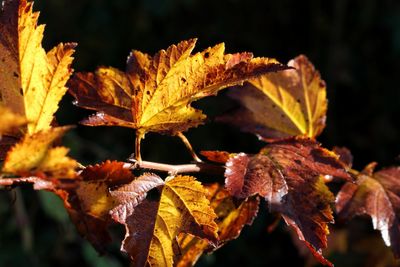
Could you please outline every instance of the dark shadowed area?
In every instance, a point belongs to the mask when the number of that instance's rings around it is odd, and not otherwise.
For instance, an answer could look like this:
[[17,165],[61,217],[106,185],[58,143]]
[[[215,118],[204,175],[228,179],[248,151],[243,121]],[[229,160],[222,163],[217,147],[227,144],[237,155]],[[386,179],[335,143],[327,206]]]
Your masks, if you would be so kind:
[[[300,54],[306,54],[327,82],[329,104],[326,128],[319,139],[325,147],[347,146],[354,154],[354,168],[360,169],[371,161],[377,161],[381,167],[400,163],[400,85],[397,79],[400,72],[400,2],[395,0],[278,1],[234,0],[215,1],[209,0],[55,0],[49,1],[37,0],[33,9],[41,11],[40,22],[46,24],[44,47],[48,49],[59,43],[72,41],[78,43],[74,66],[75,71],[92,71],[99,65],[111,66],[123,69],[129,52],[134,49],[152,54],[182,40],[199,37],[197,51],[224,41],[228,52],[251,51],[257,56],[273,57],[284,63]],[[58,199],[49,193],[32,191],[28,186],[10,191],[0,191],[0,266],[60,266],[117,267],[128,266],[128,260],[119,250],[118,244],[122,239],[123,228],[115,230],[115,242],[105,257],[99,257],[87,242],[80,238]],[[276,215],[268,213],[267,206],[263,202],[259,214],[252,227],[246,227],[241,236],[213,254],[203,257],[197,266],[313,266],[308,254],[299,243],[282,221],[272,233],[267,230],[276,222]],[[389,249],[385,247],[378,232],[373,231],[370,220],[361,218],[345,225],[339,221],[332,231],[328,258],[338,266],[395,266]],[[193,103],[210,117],[207,124],[188,131],[187,136],[195,150],[222,150],[252,153],[259,151],[263,145],[256,137],[229,126],[213,122],[215,117],[234,108],[237,104],[226,97],[226,90],[216,96]],[[84,164],[97,163],[107,159],[125,160],[133,151],[134,131],[129,129],[78,126],[64,138],[65,145],[71,149],[71,155]],[[178,138],[149,133],[142,144],[142,157],[147,160],[169,163],[188,163],[192,158]],[[59,125],[74,124],[92,113],[72,106],[72,97],[68,95],[63,100],[57,115]]]

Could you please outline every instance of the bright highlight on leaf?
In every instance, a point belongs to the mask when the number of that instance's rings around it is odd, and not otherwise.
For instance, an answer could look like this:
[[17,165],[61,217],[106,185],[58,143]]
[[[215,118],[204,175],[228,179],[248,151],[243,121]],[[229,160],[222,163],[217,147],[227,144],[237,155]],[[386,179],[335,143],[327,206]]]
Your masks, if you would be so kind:
[[9,108],[13,112],[22,116],[25,116],[28,122],[28,133],[32,134],[40,131],[49,129],[60,100],[67,90],[65,85],[72,72],[70,66],[73,60],[72,56],[76,43],[60,44],[46,54],[41,45],[43,37],[44,25],[37,25],[39,13],[32,11],[32,3],[25,0],[16,0],[14,1],[4,1],[0,14],[0,102]]
[[78,106],[98,111],[96,114],[83,121],[85,125],[96,126],[103,125],[128,127],[137,129],[137,137],[139,141],[149,131],[161,133],[176,134],[201,124],[206,117],[202,112],[191,107],[189,103],[207,96],[214,95],[220,90],[229,86],[240,84],[249,79],[265,73],[278,71],[288,68],[273,59],[263,58],[253,58],[251,53],[229,54],[224,53],[225,48],[223,43],[207,49],[202,52],[191,55],[196,43],[196,38],[171,46],[166,50],[161,50],[152,57],[139,51],[134,51],[129,55],[125,72],[109,67],[100,67],[93,73],[76,73],[70,83],[70,93],[76,98]]
[[325,82],[321,78],[319,73],[305,56],[301,55],[290,61],[287,65],[294,68],[276,73],[270,73],[260,76],[249,81],[245,88],[238,88],[231,91],[231,96],[242,104],[242,108],[235,113],[223,116],[219,119],[222,121],[232,123],[245,131],[257,134],[266,139],[282,138],[294,136],[303,136],[314,138],[320,134],[325,126],[326,113],[327,109],[326,88]]
[[343,218],[349,219],[354,216],[366,214],[371,217],[374,229],[380,230],[383,238],[387,246],[391,247],[396,258],[400,257],[400,220],[399,216],[400,212],[400,167],[391,167],[375,172],[373,171],[377,163],[372,163],[365,168],[357,177],[356,183],[348,183],[343,186],[336,199],[336,209],[339,215]]

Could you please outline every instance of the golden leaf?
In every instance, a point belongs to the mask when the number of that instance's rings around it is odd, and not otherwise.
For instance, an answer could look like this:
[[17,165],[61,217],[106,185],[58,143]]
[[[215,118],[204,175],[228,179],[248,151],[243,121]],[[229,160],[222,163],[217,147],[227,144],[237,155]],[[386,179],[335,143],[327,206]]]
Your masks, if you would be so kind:
[[[251,225],[258,211],[259,202],[260,202],[258,197],[251,197],[241,202],[238,206],[234,204],[234,199],[220,184],[215,183],[213,184],[205,185],[207,198],[210,202],[210,205],[214,210],[217,216],[218,231],[219,235],[217,248],[219,248],[229,241],[237,238],[245,225]],[[216,249],[210,245],[207,241],[196,237],[190,234],[183,233],[179,235],[178,242],[179,246],[181,249],[181,254],[176,264],[177,267],[193,266],[203,253],[212,251]]]
[[54,48],[46,54],[41,45],[43,37],[44,25],[37,25],[39,13],[32,11],[32,3],[25,0],[4,1],[0,16],[0,102],[7,106],[15,113],[25,116],[29,122],[28,127],[28,133],[32,134],[39,131],[49,129],[55,112],[58,108],[58,104],[67,89],[65,85],[72,72],[70,66],[73,60],[72,55],[76,44],[61,44]]
[[9,150],[6,156],[2,171],[5,173],[20,174],[25,175],[32,172],[43,172],[53,177],[60,177],[57,175],[67,175],[62,178],[74,177],[73,169],[77,167],[77,162],[67,157],[66,158],[67,149],[62,147],[51,148],[52,143],[63,135],[70,127],[58,127],[41,131],[31,135],[26,134],[23,139]]
[[13,113],[10,109],[7,108],[2,105],[0,105],[0,139],[2,134],[8,133],[12,130],[19,127],[24,125],[27,123],[26,119],[22,116],[18,114]]
[[[161,186],[161,192],[158,198],[154,195],[145,199],[138,204],[137,197],[144,193],[134,194],[132,200],[135,204],[129,208],[129,217],[123,212],[117,212],[118,209],[123,211],[128,210],[125,206],[133,203],[125,199],[125,203],[114,210],[114,219],[125,224],[127,231],[126,236],[122,245],[122,250],[126,251],[131,256],[134,266],[144,266],[147,264],[151,266],[173,266],[176,257],[178,253],[176,239],[179,233],[183,232],[192,234],[200,238],[205,238],[215,242],[217,237],[217,225],[214,220],[216,216],[209,202],[205,196],[205,191],[202,185],[190,176],[176,176]],[[142,191],[142,186],[135,186],[138,190]],[[119,213],[124,215],[118,218]],[[125,192],[126,188],[121,190]],[[125,197],[129,196],[124,193]]]
[[104,125],[130,127],[138,130],[139,141],[149,131],[172,134],[184,131],[202,123],[206,116],[201,111],[191,107],[189,103],[204,97],[217,94],[218,91],[229,86],[240,84],[249,79],[268,72],[272,72],[288,68],[273,59],[261,58],[252,58],[252,54],[248,53],[232,54],[224,54],[224,44],[220,44],[193,55],[191,54],[196,42],[196,38],[171,46],[166,50],[161,50],[153,57],[138,51],[133,51],[128,58],[126,72],[114,68],[100,67],[93,73],[78,73],[71,79],[69,92],[76,98],[78,106],[99,111],[95,115],[85,120],[83,124],[94,126]]
[[320,134],[325,126],[325,121],[327,108],[326,89],[325,83],[321,78],[319,73],[305,56],[301,55],[290,61],[287,65],[294,68],[277,73],[269,73],[254,79],[250,80],[246,88],[242,88],[232,91],[231,96],[239,101],[244,107],[237,112],[223,117],[220,120],[232,123],[239,126],[242,130],[252,132],[260,135],[265,138],[282,138],[301,135],[314,138]]

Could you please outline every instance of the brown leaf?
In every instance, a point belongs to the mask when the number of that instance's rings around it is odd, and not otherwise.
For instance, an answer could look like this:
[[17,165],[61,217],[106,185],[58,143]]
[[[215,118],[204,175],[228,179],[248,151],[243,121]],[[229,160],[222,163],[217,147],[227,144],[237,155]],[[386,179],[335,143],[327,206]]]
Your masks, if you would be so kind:
[[276,73],[270,73],[260,76],[249,81],[245,88],[239,88],[231,91],[231,96],[241,103],[242,108],[237,111],[226,115],[220,118],[221,121],[231,123],[237,126],[244,131],[257,134],[266,139],[284,138],[301,135],[313,138],[319,135],[325,126],[325,121],[327,108],[326,91],[326,86],[319,73],[308,59],[303,54],[288,62],[291,69]]
[[321,249],[327,246],[326,236],[329,232],[327,224],[333,222],[332,212],[330,206],[334,199],[333,195],[324,183],[323,177],[326,175],[338,177],[349,180],[350,177],[345,170],[345,166],[340,162],[335,154],[323,148],[317,143],[309,139],[296,138],[274,142],[268,145],[258,154],[253,156],[241,153],[226,162],[226,186],[232,195],[241,198],[257,195],[264,197],[268,201],[271,212],[280,212],[288,225],[292,226],[296,231],[300,239],[304,241],[316,254],[322,263],[327,264],[320,255]]
[[354,216],[366,214],[371,217],[374,229],[380,230],[383,238],[387,246],[391,246],[395,257],[400,258],[400,223],[399,219],[400,209],[400,167],[391,167],[376,172],[372,172],[377,163],[373,163],[366,167],[364,171],[359,174],[356,183],[346,183],[338,194],[336,200],[336,209],[340,217],[348,219]]
[[171,46],[166,50],[161,50],[152,57],[139,51],[134,51],[129,55],[125,72],[109,67],[98,68],[94,73],[76,73],[70,83],[70,93],[75,97],[77,105],[81,107],[98,111],[95,115],[82,122],[86,125],[95,126],[101,125],[131,127],[138,130],[139,140],[149,131],[162,133],[175,134],[201,124],[206,116],[200,111],[191,107],[189,103],[207,96],[214,95],[220,90],[226,87],[243,83],[247,79],[269,72],[272,72],[288,68],[271,59],[263,58],[252,58],[251,53],[231,54],[224,54],[224,44],[220,44],[193,55],[191,54],[197,40],[191,39]]
[[[126,230],[126,235],[121,249],[129,254],[133,261],[133,266],[143,266],[147,264],[151,266],[172,266],[177,253],[177,249],[176,237],[183,232],[192,234],[200,238],[205,238],[215,243],[217,235],[217,226],[214,220],[216,216],[209,205],[209,201],[205,197],[205,191],[201,184],[189,176],[177,176],[174,178],[170,179],[161,186],[159,193],[155,192],[156,196],[146,198],[139,203],[138,199],[143,199],[147,189],[154,188],[150,186],[144,189],[142,180],[135,184],[125,186],[120,190],[117,189],[114,193],[118,197],[123,199],[124,205],[130,205],[124,208],[124,212],[112,212],[114,219],[125,224]],[[150,179],[153,186],[158,186],[161,182],[154,177]],[[134,190],[129,194],[124,190]],[[116,208],[120,211],[122,206]],[[123,217],[119,218],[120,213]]]
[[205,157],[207,158],[207,160],[215,162],[225,164],[227,160],[228,161],[231,156],[231,154],[225,151],[201,151],[200,154]]
[[178,239],[178,242],[181,249],[181,256],[176,265],[180,267],[187,266],[193,266],[201,255],[205,252],[213,251],[222,246],[229,241],[237,238],[245,225],[251,225],[258,211],[259,203],[259,198],[255,197],[249,198],[243,201],[237,206],[234,202],[232,196],[220,184],[215,183],[213,184],[205,185],[207,192],[207,198],[210,202],[212,207],[217,215],[218,231],[219,238],[217,247],[210,246],[210,244],[206,241],[189,234],[181,234]]

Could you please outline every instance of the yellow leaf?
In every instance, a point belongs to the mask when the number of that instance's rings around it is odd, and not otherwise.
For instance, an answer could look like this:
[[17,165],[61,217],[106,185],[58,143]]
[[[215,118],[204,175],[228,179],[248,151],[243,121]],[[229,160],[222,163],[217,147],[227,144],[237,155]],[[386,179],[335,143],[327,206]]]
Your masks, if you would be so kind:
[[231,54],[224,54],[224,44],[220,44],[193,55],[191,54],[197,40],[191,39],[171,46],[166,50],[161,50],[153,57],[138,51],[133,51],[128,58],[126,72],[122,72],[114,68],[99,68],[93,73],[78,73],[71,79],[70,92],[76,98],[78,106],[99,111],[99,112],[82,123],[93,126],[104,125],[130,127],[138,130],[140,138],[148,131],[163,133],[175,134],[202,123],[206,116],[200,111],[191,107],[191,102],[207,96],[214,95],[220,90],[226,87],[242,83],[246,80],[264,73],[281,70],[287,68],[273,59],[259,58],[253,59],[251,53]]
[[245,88],[232,92],[232,97],[242,103],[243,108],[236,113],[223,117],[222,120],[236,124],[244,130],[258,134],[266,138],[278,138],[301,135],[313,138],[320,134],[325,126],[325,121],[327,108],[326,89],[325,83],[321,78],[319,73],[305,56],[301,55],[292,60],[287,65],[294,68],[277,73],[270,73],[251,80]]
[[[260,202],[258,197],[252,197],[245,200],[238,206],[234,204],[234,200],[230,193],[219,184],[213,184],[205,185],[207,199],[210,201],[210,205],[213,209],[218,217],[217,221],[218,225],[218,231],[219,235],[217,248],[219,248],[229,241],[237,238],[245,225],[251,225],[258,211],[259,202]],[[207,241],[196,237],[190,234],[183,233],[179,235],[178,242],[181,251],[181,255],[176,263],[177,267],[193,266],[203,253],[212,251],[216,249],[210,245]]]
[[[53,177],[57,177],[57,174],[71,174],[71,169],[76,168],[77,164],[75,161],[65,156],[67,149],[65,148],[51,148],[51,144],[57,139],[61,137],[70,127],[59,127],[41,131],[31,135],[26,134],[23,139],[9,150],[6,156],[2,171],[5,173],[20,174],[24,175],[31,172],[44,172]],[[58,167],[64,168],[66,169],[58,169]]]
[[22,116],[18,114],[13,113],[10,109],[7,108],[2,105],[0,105],[0,139],[2,134],[8,133],[12,130],[19,127],[24,125],[27,123],[26,119]]
[[55,112],[58,108],[58,104],[67,89],[65,85],[72,72],[70,65],[73,59],[72,55],[74,51],[75,44],[61,44],[56,47],[46,54],[41,45],[43,37],[44,25],[37,25],[39,13],[32,11],[32,3],[25,0],[14,0],[10,1],[5,1],[0,14],[0,101],[17,114],[24,115],[29,122],[28,127],[28,133],[32,134],[39,131],[49,129]]
[[51,173],[53,177],[68,178],[72,178],[76,177],[75,167],[76,168],[78,163],[74,159],[67,157],[69,149],[65,147],[56,147],[50,149],[40,165],[37,167],[41,171],[47,173]]
[[110,194],[110,188],[116,187],[116,186],[133,180],[135,177],[129,169],[124,168],[122,162],[112,161],[106,161],[100,164],[92,165],[87,166],[81,173],[80,176],[82,179],[76,191],[77,198],[79,199],[82,211],[96,218],[103,219],[108,216],[109,211],[118,204],[112,197]]
[[[162,188],[158,198],[156,193],[149,196],[138,204],[137,197],[143,194],[133,194],[135,197],[131,200],[135,203],[132,207],[132,202],[126,202],[115,209],[120,210],[127,210],[126,205],[131,205],[129,216],[125,216],[126,213],[120,212],[114,212],[115,215],[122,214],[122,217],[113,218],[125,224],[127,231],[122,247],[132,258],[133,262],[133,266],[144,266],[147,264],[150,266],[173,266],[175,257],[178,255],[176,239],[179,233],[189,233],[201,238],[205,238],[215,242],[217,237],[217,225],[215,222],[216,216],[209,202],[205,196],[206,192],[202,185],[190,176],[178,176],[166,182]],[[135,186],[140,191],[141,186]]]

